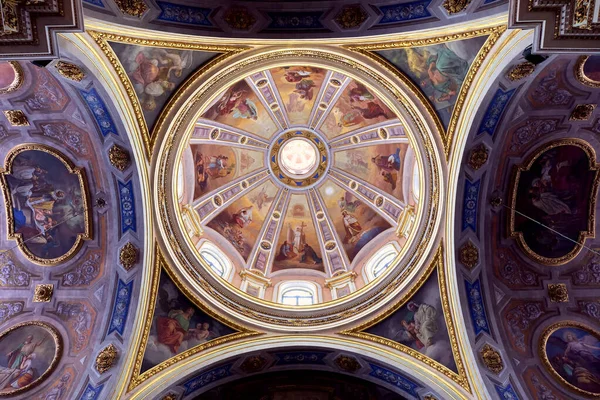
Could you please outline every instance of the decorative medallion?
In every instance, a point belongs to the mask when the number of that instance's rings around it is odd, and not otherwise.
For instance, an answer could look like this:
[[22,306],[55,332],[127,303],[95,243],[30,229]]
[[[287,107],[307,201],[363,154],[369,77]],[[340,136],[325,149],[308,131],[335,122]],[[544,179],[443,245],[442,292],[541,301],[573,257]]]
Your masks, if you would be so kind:
[[[62,353],[62,341],[56,329],[50,325],[40,321],[29,321],[14,326],[0,334],[0,352],[7,357],[0,365],[3,369],[3,387],[0,391],[0,397],[11,396],[25,392],[42,383],[55,369]],[[20,398],[31,398],[31,396],[24,396]]]
[[319,136],[312,132],[307,130],[296,130],[285,133],[274,142],[270,149],[269,164],[275,178],[284,184],[294,189],[304,189],[315,184],[323,178],[329,166],[329,157],[325,143]]
[[245,7],[235,6],[230,8],[225,12],[223,20],[227,23],[229,27],[235,30],[248,31],[255,24],[256,20],[255,16]]
[[561,283],[557,284],[553,284],[549,283],[548,286],[548,294],[551,302],[568,302],[568,291],[565,283]]
[[568,120],[579,121],[585,121],[589,120],[597,104],[578,104],[573,110]]
[[368,18],[368,14],[360,4],[355,4],[342,7],[342,8],[335,18],[336,23],[343,29],[352,29],[360,27]]
[[260,371],[267,365],[267,361],[263,356],[258,355],[256,356],[251,356],[245,359],[240,366],[240,370],[245,373],[249,374],[250,373],[255,373]]
[[358,371],[361,367],[361,366],[357,359],[353,357],[343,355],[339,355],[334,361],[337,366],[343,371],[350,373],[354,373]]
[[567,388],[579,394],[596,398],[600,395],[600,369],[597,361],[600,357],[600,332],[578,322],[562,321],[549,326],[541,336],[539,348],[539,355],[544,365],[554,379]]
[[595,88],[600,88],[600,56],[596,55],[590,56],[585,55],[580,57],[576,63],[574,73],[577,80],[584,85]]
[[469,154],[468,164],[470,168],[474,170],[478,170],[488,161],[489,151],[486,145],[482,143],[472,148]]
[[5,109],[4,114],[8,121],[12,126],[28,126],[30,125],[28,119],[24,113],[20,110],[6,110]]
[[169,393],[161,398],[161,400],[177,400],[177,395],[173,393]]
[[269,242],[264,241],[262,242],[261,243],[261,248],[265,250],[270,250],[272,246],[271,245]]
[[102,350],[100,352],[97,356],[95,362],[95,369],[101,374],[109,370],[114,364],[117,359],[118,353],[117,348],[111,343],[106,347]]
[[50,302],[52,298],[53,294],[53,284],[37,284],[34,291],[33,302]]
[[129,152],[125,149],[117,144],[113,144],[109,150],[108,153],[110,163],[118,170],[123,171],[127,169],[131,164],[131,158]]
[[520,80],[532,74],[535,70],[535,64],[529,61],[525,61],[512,67],[508,72],[506,76],[511,81],[515,81]]
[[488,344],[486,344],[481,348],[480,354],[484,363],[489,370],[495,374],[499,374],[504,368],[503,360],[500,353]]
[[79,249],[85,240],[91,239],[92,223],[86,177],[84,170],[77,168],[61,153],[47,146],[31,144],[25,144],[16,147],[6,156],[4,170],[0,174],[0,182],[5,198],[8,229],[8,238],[16,240],[20,249],[29,260],[42,265],[54,265],[71,258]]
[[81,82],[84,79],[85,75],[84,71],[78,66],[72,63],[64,61],[59,61],[55,64],[55,68],[60,75],[66,78],[77,82]]
[[462,245],[459,250],[459,262],[469,269],[475,268],[479,262],[479,255],[478,248],[470,241],[468,241]]
[[464,10],[469,5],[470,1],[471,0],[445,0],[443,4],[443,7],[447,10],[449,14],[455,14],[460,12]]
[[0,63],[0,95],[7,94],[15,91],[20,88],[23,82],[24,78],[23,71],[19,63],[15,61],[4,61]]
[[149,9],[145,2],[141,0],[115,0],[115,2],[120,11],[128,15],[136,17],[141,18],[148,9]]
[[585,239],[594,236],[595,228],[595,207],[600,175],[598,169],[595,152],[589,144],[579,139],[564,139],[551,142],[535,150],[524,165],[514,166],[513,183],[510,196],[512,210],[509,215],[509,234],[514,237],[527,255],[534,260],[549,265],[561,265],[574,258],[581,250]]
[[127,271],[131,270],[138,260],[139,255],[139,251],[137,247],[130,242],[127,242],[121,249],[119,253],[119,259],[120,263]]

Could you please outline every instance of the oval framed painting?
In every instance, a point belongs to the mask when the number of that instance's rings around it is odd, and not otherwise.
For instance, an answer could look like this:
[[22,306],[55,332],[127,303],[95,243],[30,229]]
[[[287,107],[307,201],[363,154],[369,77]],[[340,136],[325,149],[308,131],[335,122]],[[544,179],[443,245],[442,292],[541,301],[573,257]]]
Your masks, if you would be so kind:
[[600,175],[594,149],[585,141],[578,139],[563,139],[550,142],[539,147],[528,157],[525,163],[514,167],[510,196],[511,208],[509,215],[508,232],[509,236],[514,237],[527,256],[539,263],[547,265],[561,265],[571,260],[579,254],[586,239],[595,236],[595,207]]
[[578,393],[595,397],[600,396],[600,332],[577,322],[569,321],[564,321],[552,325],[543,332],[539,348],[540,356],[546,368],[554,378],[564,386]]
[[0,64],[0,95],[10,93],[18,89],[22,85],[23,81],[23,71],[21,67],[18,62],[14,61],[2,61]]
[[54,265],[70,258],[79,250],[84,240],[92,239],[92,222],[85,170],[78,168],[60,152],[50,147],[37,144],[25,144],[15,147],[6,157],[4,169],[0,173],[0,183],[5,197],[8,239],[16,240],[20,249],[29,260],[41,265]]
[[62,354],[62,340],[57,330],[49,324],[37,321],[29,321],[14,326],[0,334],[0,396],[9,396],[27,391],[43,382],[55,369]]
[[580,57],[577,62],[575,66],[575,76],[578,81],[584,85],[596,88],[600,88],[600,55],[586,55]]

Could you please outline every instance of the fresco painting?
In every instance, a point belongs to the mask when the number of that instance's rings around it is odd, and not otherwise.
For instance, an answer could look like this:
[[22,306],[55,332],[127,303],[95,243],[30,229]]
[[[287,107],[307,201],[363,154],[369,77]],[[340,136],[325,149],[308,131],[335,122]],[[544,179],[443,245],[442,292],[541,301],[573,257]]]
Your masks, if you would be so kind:
[[0,62],[0,90],[6,89],[12,85],[16,78],[16,73],[14,68],[8,61]]
[[455,41],[420,47],[385,50],[376,52],[383,57],[408,76],[423,92],[436,110],[444,126],[448,127],[450,119],[462,85],[472,63],[488,37],[482,36],[460,41]]
[[282,99],[285,105],[290,124],[308,124],[310,115],[316,101],[325,77],[326,72],[324,69],[311,67],[294,66],[292,67],[282,67],[271,69],[270,73]]
[[294,268],[312,269],[324,272],[324,267],[321,250],[319,244],[317,233],[311,217],[311,212],[305,195],[292,195],[287,210],[283,223],[276,248],[276,255],[273,263],[272,272]]
[[583,66],[583,72],[587,78],[591,80],[596,82],[600,82],[600,55],[590,55],[585,62]]
[[559,258],[567,255],[576,248],[575,244],[562,236],[558,235],[523,216],[520,213],[536,220],[576,241],[579,241],[580,232],[587,232],[590,204],[592,200],[594,183],[597,176],[597,171],[590,170],[588,155],[581,147],[572,145],[562,145],[537,154],[531,168],[520,173],[513,206],[519,213],[514,213],[514,222],[513,231],[522,233],[524,242],[534,253],[547,258]]
[[343,189],[337,185],[329,182],[321,186],[319,190],[327,208],[336,231],[351,262],[362,248],[381,233],[392,227],[387,221],[371,208],[359,200],[351,193]]
[[401,200],[404,199],[402,179],[404,168],[404,162],[406,153],[408,149],[408,144],[390,144],[361,147],[334,153],[334,163],[335,167],[348,172],[370,184]]
[[381,322],[365,330],[365,332],[392,340],[402,344],[434,360],[455,372],[457,371],[444,316],[444,311],[442,307],[437,271],[434,270],[425,283],[409,301],[397,310],[390,316]]
[[54,337],[50,330],[41,325],[24,325],[8,333],[0,339],[0,353],[3,357],[0,361],[0,394],[7,394],[17,390],[26,388],[41,378],[52,366],[58,350]]
[[161,275],[151,329],[143,359],[141,373],[154,367],[176,355],[217,338],[230,334],[235,332],[229,327],[224,325],[207,314],[191,303],[187,297],[181,293],[169,276],[163,271]]
[[11,173],[4,175],[11,198],[14,223],[14,233],[22,235],[24,244],[34,257],[48,260],[60,257],[68,253],[76,243],[78,234],[86,235],[86,208],[85,194],[82,189],[78,175],[69,171],[62,161],[46,151],[38,150],[25,150],[17,154],[12,163]]
[[208,144],[193,144],[190,146],[193,155],[195,172],[194,173],[195,186],[194,193],[194,200],[228,183],[237,178],[252,172],[262,167],[264,163],[262,154],[256,151],[234,148],[227,146]]
[[278,188],[272,183],[269,180],[234,202],[207,224],[208,226],[216,231],[228,240],[242,256],[246,262],[259,236],[263,223],[268,215],[272,204],[277,194]]
[[153,126],[162,108],[178,86],[183,82],[199,67],[214,57],[218,53],[141,46],[110,42],[111,46],[126,72],[137,95],[149,129]]
[[566,326],[558,329],[551,333],[546,343],[544,351],[552,369],[563,379],[575,388],[600,395],[600,338],[588,331],[579,327],[571,326]]
[[330,139],[349,132],[386,121],[395,118],[394,113],[373,93],[365,86],[362,83],[352,80],[346,87],[329,112],[329,113],[321,127],[321,131]]
[[245,80],[236,83],[226,90],[221,97],[201,116],[203,118],[225,124],[238,129],[266,138],[270,138],[278,129],[275,123],[261,101]]

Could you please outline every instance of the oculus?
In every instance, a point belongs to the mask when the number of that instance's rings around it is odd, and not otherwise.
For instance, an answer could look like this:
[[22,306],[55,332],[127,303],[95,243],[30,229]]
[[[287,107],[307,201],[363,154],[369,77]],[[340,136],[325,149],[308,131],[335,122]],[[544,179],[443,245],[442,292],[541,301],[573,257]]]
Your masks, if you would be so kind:
[[72,257],[81,246],[84,240],[91,239],[92,230],[86,176],[83,170],[74,166],[63,154],[47,146],[26,144],[16,147],[6,157],[4,169],[0,174],[0,182],[2,186],[7,206],[8,239],[15,239],[20,249],[31,261],[44,265],[54,265]]
[[578,81],[584,85],[596,88],[600,87],[600,55],[593,55],[591,56],[581,56],[578,60],[575,66],[575,75]]
[[590,328],[576,322],[560,322],[548,327],[542,336],[539,352],[544,364],[553,377],[562,384],[575,392],[589,396],[600,397],[600,333]]
[[32,321],[16,325],[0,334],[0,352],[6,356],[0,364],[0,396],[9,396],[27,391],[41,383],[50,375],[57,365],[62,352],[62,341],[56,329],[49,325],[38,321]]
[[[569,139],[551,142],[537,149],[525,164],[514,168],[514,184],[511,196],[511,206],[513,210],[510,215],[509,228],[510,235],[515,237],[528,256],[536,261],[551,265],[563,264],[575,257],[583,247],[571,241],[583,244],[586,238],[594,236],[596,192],[597,194],[599,178],[595,152],[587,143],[576,139]],[[568,240],[553,231],[559,232],[572,240]]]

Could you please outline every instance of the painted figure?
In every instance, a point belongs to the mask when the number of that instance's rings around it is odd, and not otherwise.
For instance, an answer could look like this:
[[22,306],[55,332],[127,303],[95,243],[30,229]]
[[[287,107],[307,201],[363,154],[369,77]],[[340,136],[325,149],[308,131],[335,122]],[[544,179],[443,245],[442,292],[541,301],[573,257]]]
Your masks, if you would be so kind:
[[362,227],[356,217],[348,212],[345,209],[342,213],[344,225],[346,231],[346,235],[344,239],[344,243],[349,243],[356,240],[359,236],[362,231]]
[[240,228],[244,228],[248,226],[248,225],[252,223],[252,213],[253,207],[251,206],[249,207],[245,207],[239,210],[237,213],[233,214],[233,220]]
[[310,259],[314,264],[318,264],[322,263],[322,258],[320,258],[312,247],[306,243],[305,243],[302,249],[302,253],[301,262],[304,263],[308,263]]
[[293,251],[293,247],[288,241],[284,241],[284,243],[280,246],[279,253],[276,257],[276,261],[281,261],[295,258],[298,255]]
[[184,310],[176,309],[169,311],[168,316],[166,317],[158,317],[156,326],[158,335],[158,342],[168,346],[173,354],[177,354],[182,343],[190,327],[190,320],[193,316],[195,311],[193,307],[189,307]]
[[43,343],[45,339],[35,342],[33,335],[29,335],[22,344],[21,344],[7,355],[8,359],[8,364],[9,368],[18,368],[27,357],[34,353],[35,349]]
[[233,110],[232,116],[237,119],[239,118],[243,119],[247,119],[258,120],[258,110],[255,103],[251,100],[247,98],[242,101],[238,102]]

